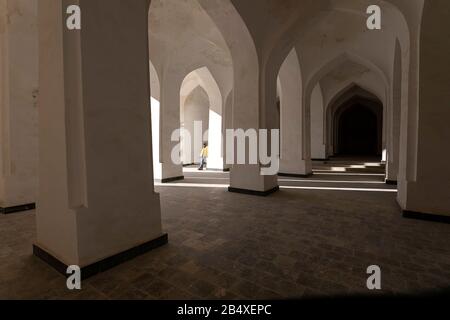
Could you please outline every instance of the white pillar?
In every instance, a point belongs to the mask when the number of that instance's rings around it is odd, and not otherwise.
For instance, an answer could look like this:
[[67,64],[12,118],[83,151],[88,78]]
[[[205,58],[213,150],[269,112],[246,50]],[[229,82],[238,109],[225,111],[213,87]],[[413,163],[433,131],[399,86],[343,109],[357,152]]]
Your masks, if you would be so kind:
[[39,190],[37,214],[37,234],[35,254],[52,264],[58,259],[59,270],[64,272],[62,265],[94,266],[95,270],[103,269],[166,242],[167,238],[162,233],[159,195],[154,192],[152,167],[150,115],[149,100],[150,94],[147,21],[149,0],[137,0],[127,2],[116,0],[101,1],[97,0],[79,0],[82,11],[82,29],[70,31],[65,28],[65,7],[73,1],[39,0],[40,46],[39,68],[40,72],[39,129],[40,146],[39,151]]
[[33,208],[36,199],[37,177],[37,150],[38,146],[37,133],[37,108],[38,82],[38,42],[37,19],[37,0],[0,0],[0,211],[5,213]]
[[222,144],[222,152],[224,164],[224,170],[228,171],[232,168],[231,164],[227,163],[226,160],[226,150],[227,140],[226,133],[227,129],[233,129],[232,121],[233,115],[232,117],[233,105],[233,91],[232,89],[224,99],[223,105],[222,130],[223,143]]
[[162,179],[162,166],[160,160],[160,102],[155,98],[151,97],[151,106],[152,140],[153,167],[154,180],[159,181]]
[[306,176],[312,174],[312,169],[310,153],[308,149],[311,137],[310,132],[309,117],[306,109],[303,104],[302,83],[299,61],[296,51],[292,50],[285,60],[280,69],[279,73],[280,87],[281,91],[280,100],[281,104],[280,108],[281,112],[281,146],[280,175]]
[[[210,0],[199,0],[200,4],[214,21],[228,45],[233,61],[234,76],[233,81],[233,96],[232,125],[234,129],[249,130],[270,129],[274,126],[270,121],[276,118],[276,78],[278,70],[271,70],[267,73],[259,62],[258,55],[252,37],[236,9],[230,1]],[[260,162],[252,164],[248,161],[244,164],[236,164],[232,166],[230,177],[230,191],[260,195],[266,195],[278,190],[277,175],[261,175],[262,166]],[[250,150],[247,144],[246,153]]]
[[[448,105],[450,98],[450,64],[444,63],[450,55],[450,42],[442,40],[450,38],[450,14],[447,1],[425,2],[420,34],[420,49],[417,42],[413,41],[411,51],[410,87],[409,103],[403,106],[402,127],[401,162],[399,178],[399,202],[406,215],[414,217],[434,218],[439,216],[449,222],[450,210],[450,168],[449,164],[450,152],[449,144],[450,138],[450,127],[448,121],[450,117],[450,109]],[[413,39],[416,33],[412,30]]]
[[324,160],[328,157],[326,155],[325,134],[325,121],[324,104],[322,92],[320,85],[321,84],[317,84],[312,93],[311,98],[311,159]]
[[182,179],[184,178],[183,173],[183,168],[181,163],[177,163],[172,160],[179,160],[177,159],[172,159],[172,154],[176,149],[181,150],[181,139],[180,135],[174,135],[174,132],[181,129],[180,124],[181,119],[180,114],[180,95],[181,81],[170,73],[166,72],[162,75],[161,84],[160,117],[160,151],[161,173],[161,181],[166,182]]
[[[248,139],[246,145],[246,160],[245,164],[233,164],[230,175],[230,191],[234,192],[265,196],[279,190],[278,182],[275,169],[274,175],[264,174],[262,165],[260,161],[260,144],[268,145],[266,149],[272,152],[270,144],[271,134],[271,129],[278,129],[278,124],[274,120],[278,118],[276,106],[276,82],[277,78],[275,72],[262,72],[258,76],[260,77],[255,86],[251,86],[248,91],[241,90],[237,96],[238,87],[234,87],[233,120],[233,128],[245,131],[250,130],[256,130],[256,140]],[[260,140],[259,134],[261,129],[268,131],[268,140]],[[253,149],[256,152],[257,164],[250,163],[250,154]],[[252,101],[257,96],[261,97],[258,104],[247,104],[247,101]],[[270,163],[276,167],[278,164]],[[237,163],[236,157],[234,163]]]
[[389,124],[389,134],[387,158],[386,177],[386,182],[393,184],[397,183],[399,166],[399,149],[401,116],[402,94],[402,81],[407,81],[407,79],[402,79],[402,53],[398,41],[397,41],[395,50],[394,71],[393,83],[391,87],[391,107],[389,110],[390,119]]

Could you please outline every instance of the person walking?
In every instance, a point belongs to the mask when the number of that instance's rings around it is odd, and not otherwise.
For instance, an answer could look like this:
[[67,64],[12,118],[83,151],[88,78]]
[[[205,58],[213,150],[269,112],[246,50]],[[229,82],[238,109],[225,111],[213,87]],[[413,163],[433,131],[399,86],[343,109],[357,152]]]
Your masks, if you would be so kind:
[[202,171],[206,165],[208,156],[208,147],[207,143],[204,143],[200,154],[201,160],[200,167],[197,169],[200,171]]

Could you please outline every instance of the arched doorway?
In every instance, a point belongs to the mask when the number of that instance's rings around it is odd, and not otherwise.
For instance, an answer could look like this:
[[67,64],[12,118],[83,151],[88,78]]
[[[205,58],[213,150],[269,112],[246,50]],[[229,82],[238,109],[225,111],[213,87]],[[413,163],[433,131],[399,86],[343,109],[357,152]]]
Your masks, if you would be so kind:
[[208,143],[209,152],[207,168],[215,170],[223,170],[224,166],[222,151],[222,131],[223,125],[222,121],[223,105],[222,94],[216,80],[207,67],[201,67],[189,73],[184,79],[180,88],[180,118],[181,130],[180,134],[181,142],[181,161],[185,166],[199,163],[199,156],[203,143]]
[[[201,143],[207,142],[208,138],[210,101],[206,92],[201,86],[196,86],[189,94],[186,98],[182,106],[181,115],[181,128],[183,129],[181,132],[181,159],[184,165],[199,164],[198,150],[201,146]],[[202,138],[198,146],[191,145],[197,141],[192,140],[198,136]]]
[[344,103],[336,110],[334,117],[335,155],[342,156],[348,156],[357,157],[361,156],[368,157],[381,157],[382,151],[382,133],[383,107],[379,101],[371,100],[364,98],[355,97]]

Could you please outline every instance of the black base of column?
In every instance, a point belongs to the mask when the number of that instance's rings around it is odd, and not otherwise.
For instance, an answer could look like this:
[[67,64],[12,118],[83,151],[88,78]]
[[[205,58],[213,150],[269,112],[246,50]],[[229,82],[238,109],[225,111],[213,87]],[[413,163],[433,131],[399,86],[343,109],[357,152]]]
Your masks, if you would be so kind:
[[[87,266],[81,268],[81,278],[86,279],[100,273],[105,271],[145,253],[164,245],[168,243],[168,235],[165,234],[160,237],[125,251]],[[60,273],[65,276],[69,276],[66,273],[68,266],[37,245],[33,245],[33,254],[51,266]]]
[[10,207],[0,207],[0,213],[3,214],[9,214],[26,211],[33,210],[36,208],[35,202],[30,204],[28,204]]
[[433,214],[429,214],[417,212],[409,211],[403,211],[403,218],[422,220],[426,221],[443,223],[450,224],[450,216],[446,216]]
[[316,159],[311,159],[311,161],[321,161],[326,162],[324,161],[329,161],[329,158],[320,159],[318,158]]
[[[218,169],[210,169],[206,168],[206,170],[212,171],[223,172],[230,172],[230,168]],[[193,163],[189,164],[183,164],[183,167],[191,167],[195,166],[198,167],[200,166],[200,163]]]
[[[229,168],[221,169],[212,169],[206,168],[205,170],[213,172],[219,172],[217,173],[225,172],[229,172],[230,170]],[[202,170],[199,170],[199,172],[202,172]]]
[[185,164],[181,165],[184,167],[188,167],[198,165],[200,164],[191,163],[189,164]]
[[183,180],[186,178],[183,176],[180,176],[176,177],[161,179],[160,182],[162,183],[168,183],[181,180]]
[[257,191],[253,190],[243,189],[229,187],[228,190],[229,192],[236,193],[245,194],[249,195],[260,196],[265,197],[271,195],[271,194],[276,192],[280,190],[279,186],[276,187],[270,190],[262,192],[263,191]]
[[386,178],[385,183],[388,185],[398,185],[397,181],[391,180],[387,180]]
[[300,174],[294,174],[282,173],[278,173],[278,176],[283,177],[300,178],[308,178],[313,176],[313,173],[308,174],[304,175]]

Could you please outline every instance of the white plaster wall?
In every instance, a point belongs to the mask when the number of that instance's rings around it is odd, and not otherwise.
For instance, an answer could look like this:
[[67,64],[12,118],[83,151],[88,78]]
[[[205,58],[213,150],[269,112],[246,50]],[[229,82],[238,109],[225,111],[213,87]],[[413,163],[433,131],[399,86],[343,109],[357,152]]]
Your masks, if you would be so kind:
[[[207,94],[203,88],[197,86],[189,95],[186,99],[183,108],[184,119],[182,125],[190,140],[189,142],[182,131],[182,158],[183,164],[199,164],[199,157],[201,149],[198,145],[207,141],[203,138],[207,136],[207,132],[209,128],[209,122],[210,102]],[[195,122],[201,123],[201,130],[194,128]],[[194,143],[194,139],[200,139],[199,143]]]
[[318,83],[311,94],[311,159],[326,159],[327,157],[326,153],[325,138],[325,122],[324,103],[324,99],[322,93],[322,89]]
[[0,207],[7,207],[32,203],[36,201],[38,144],[37,123],[38,70],[37,9],[37,0],[0,0],[0,168]]

